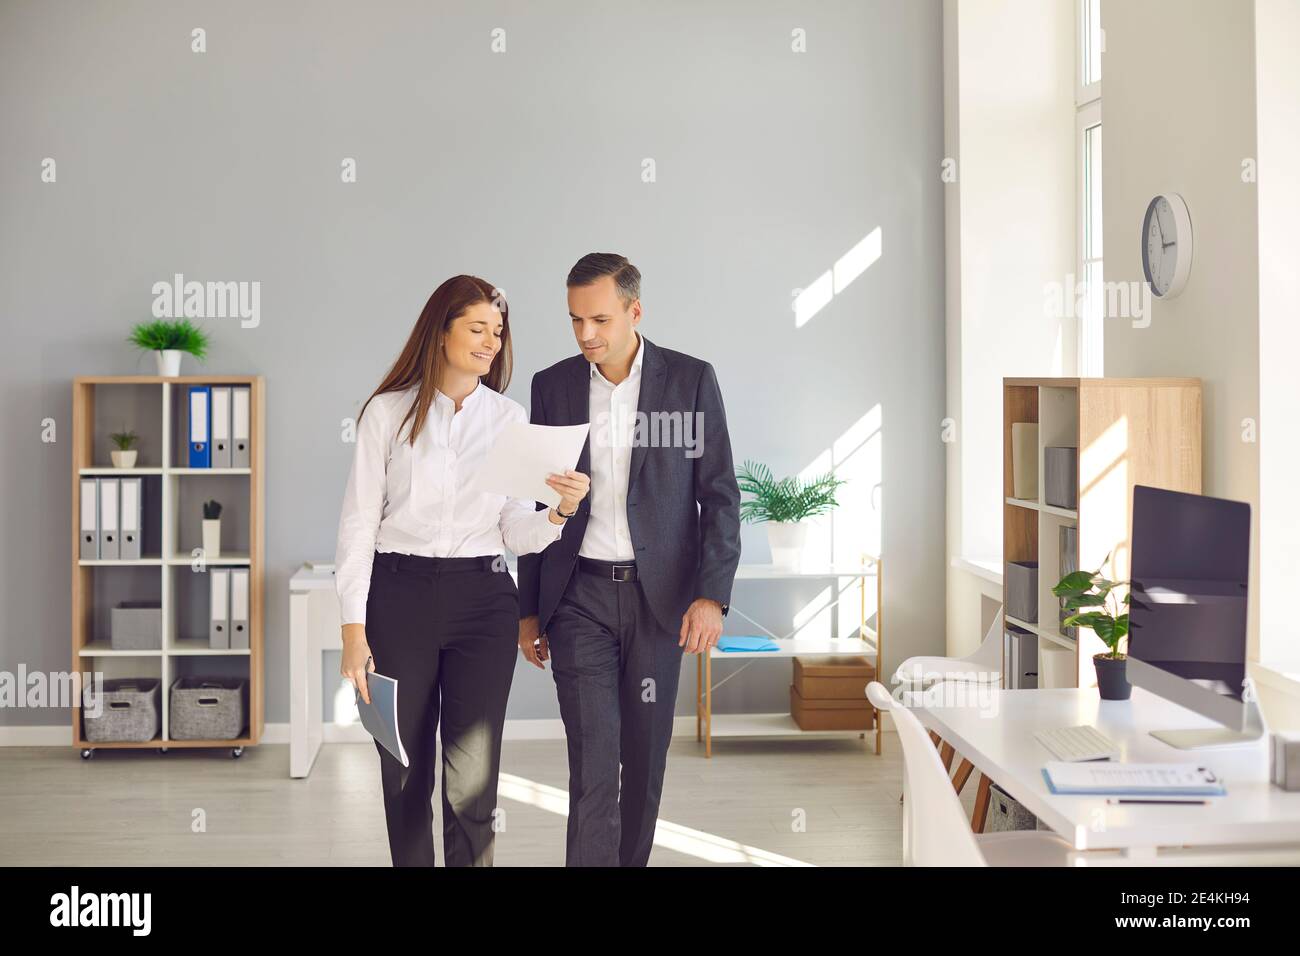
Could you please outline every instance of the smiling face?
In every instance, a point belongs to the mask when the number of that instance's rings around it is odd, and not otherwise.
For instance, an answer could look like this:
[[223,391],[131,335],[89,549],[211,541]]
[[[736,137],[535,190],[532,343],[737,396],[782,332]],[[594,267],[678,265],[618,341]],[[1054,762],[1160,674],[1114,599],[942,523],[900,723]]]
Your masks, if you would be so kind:
[[620,297],[613,276],[603,276],[589,285],[568,287],[568,305],[575,337],[584,357],[590,362],[598,364],[611,363],[616,365],[631,358],[635,353],[637,341],[634,329],[641,317],[641,305],[638,298],[625,303]]
[[466,373],[477,377],[487,375],[493,362],[503,346],[504,322],[500,311],[487,302],[479,302],[472,305],[463,313],[452,320],[444,336],[443,344],[448,366],[456,371]]

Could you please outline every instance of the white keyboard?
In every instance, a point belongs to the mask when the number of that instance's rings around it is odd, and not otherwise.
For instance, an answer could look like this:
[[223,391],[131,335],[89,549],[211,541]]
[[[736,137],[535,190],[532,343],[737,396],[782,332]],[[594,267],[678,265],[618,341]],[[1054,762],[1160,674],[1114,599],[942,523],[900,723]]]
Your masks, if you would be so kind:
[[1037,732],[1035,737],[1057,760],[1071,762],[1118,759],[1119,755],[1118,749],[1113,742],[1090,725],[1083,725]]

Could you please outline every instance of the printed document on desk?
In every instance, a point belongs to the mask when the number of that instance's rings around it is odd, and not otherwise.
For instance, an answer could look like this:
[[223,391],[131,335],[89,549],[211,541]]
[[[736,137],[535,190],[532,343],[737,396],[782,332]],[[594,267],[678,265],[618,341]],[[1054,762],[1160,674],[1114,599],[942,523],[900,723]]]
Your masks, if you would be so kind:
[[1051,761],[1044,766],[1043,775],[1050,790],[1055,794],[1162,796],[1219,796],[1227,794],[1223,783],[1212,770],[1195,764],[1179,763],[1135,763],[1129,764],[1109,762],[1078,763]]
[[478,487],[483,491],[541,503],[553,508],[560,503],[561,496],[545,483],[547,476],[553,473],[560,474],[576,466],[590,427],[588,423],[566,426],[551,426],[513,422],[503,427],[487,456],[477,478]]

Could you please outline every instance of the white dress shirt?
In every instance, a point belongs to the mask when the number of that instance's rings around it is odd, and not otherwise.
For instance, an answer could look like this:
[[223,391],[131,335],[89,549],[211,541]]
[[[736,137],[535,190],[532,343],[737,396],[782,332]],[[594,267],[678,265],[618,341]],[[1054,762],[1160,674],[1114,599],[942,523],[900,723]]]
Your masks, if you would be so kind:
[[631,561],[635,555],[628,525],[626,508],[631,454],[640,389],[644,342],[637,333],[638,347],[628,376],[615,386],[606,379],[595,362],[590,365],[589,407],[590,435],[590,512],[579,554],[585,557],[608,561]]
[[438,557],[463,557],[502,554],[506,548],[519,555],[539,551],[561,536],[564,525],[549,521],[549,509],[538,511],[535,503],[477,490],[475,479],[486,453],[506,423],[529,421],[522,405],[479,383],[456,412],[453,400],[437,390],[423,428],[413,447],[406,439],[409,423],[398,440],[397,429],[416,395],[416,388],[374,396],[358,424],[355,453],[342,504],[335,561],[342,624],[365,623],[374,551]]

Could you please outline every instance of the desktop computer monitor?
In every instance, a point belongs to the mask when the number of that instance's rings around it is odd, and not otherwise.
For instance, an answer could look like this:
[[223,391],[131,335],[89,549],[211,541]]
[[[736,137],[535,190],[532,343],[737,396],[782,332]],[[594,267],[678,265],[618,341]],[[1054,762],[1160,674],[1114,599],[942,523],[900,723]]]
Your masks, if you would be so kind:
[[1177,747],[1186,748],[1255,739],[1260,731],[1251,723],[1257,711],[1243,695],[1246,673],[1247,611],[1251,513],[1249,504],[1137,485],[1133,490],[1130,629],[1128,641],[1128,678],[1133,683],[1223,725],[1223,729],[1194,731],[1155,731],[1154,736]]

